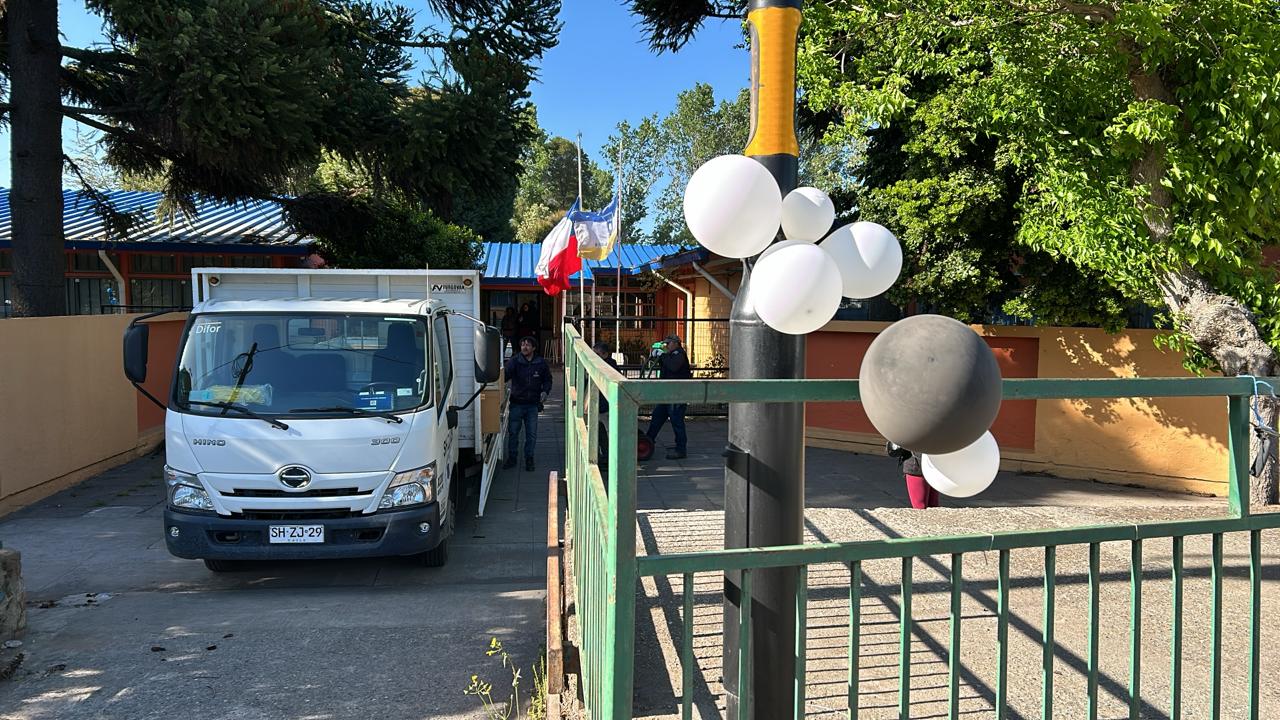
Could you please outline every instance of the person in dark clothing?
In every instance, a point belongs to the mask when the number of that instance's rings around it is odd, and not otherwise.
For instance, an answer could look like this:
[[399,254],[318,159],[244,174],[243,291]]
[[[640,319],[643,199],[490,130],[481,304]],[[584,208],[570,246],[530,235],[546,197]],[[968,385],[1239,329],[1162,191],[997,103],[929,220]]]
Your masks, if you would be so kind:
[[[684,459],[687,455],[687,437],[684,419],[688,404],[659,404],[654,408],[646,434],[653,442],[669,418],[675,437],[675,443],[666,455],[666,459]],[[678,337],[673,334],[664,339],[664,351],[658,359],[660,379],[671,380],[689,379],[693,378],[690,363]]]
[[533,338],[535,344],[535,348],[540,348],[540,320],[536,308],[532,303],[527,302],[522,305],[517,317],[517,327],[520,338],[528,337]]
[[[603,392],[599,393],[598,407],[599,417],[597,462],[603,468],[607,466],[608,450],[608,421],[609,403]],[[619,364],[610,356],[608,344],[603,341],[598,341],[592,345],[593,351],[613,369],[619,372]]]
[[904,477],[910,502],[913,508],[920,509],[940,506],[940,496],[938,491],[928,484],[923,475],[919,455],[890,441],[886,445],[886,451],[889,456],[897,459]]
[[510,345],[513,349],[512,353],[514,356],[517,334],[517,319],[515,307],[507,306],[500,322],[500,328],[503,339],[505,356],[505,346]]
[[520,428],[524,426],[524,447],[525,469],[531,472],[534,468],[534,452],[537,436],[538,413],[542,410],[552,386],[551,372],[545,360],[536,354],[536,345],[533,338],[526,336],[520,340],[520,353],[507,360],[504,366],[506,381],[510,386],[506,457],[504,468],[515,467]]

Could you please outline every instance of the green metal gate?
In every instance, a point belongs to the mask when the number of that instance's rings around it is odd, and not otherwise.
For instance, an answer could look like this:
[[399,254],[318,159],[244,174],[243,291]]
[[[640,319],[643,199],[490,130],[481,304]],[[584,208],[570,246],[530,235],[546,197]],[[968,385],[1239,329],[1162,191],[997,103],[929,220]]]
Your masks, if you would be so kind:
[[[1259,719],[1261,579],[1261,530],[1280,527],[1280,513],[1251,515],[1248,503],[1248,411],[1255,384],[1248,378],[1060,379],[1005,379],[1004,399],[1167,397],[1226,397],[1229,422],[1229,514],[1222,518],[978,534],[636,556],[636,447],[638,406],[649,403],[859,401],[858,384],[855,380],[628,381],[599,359],[573,328],[566,325],[566,462],[580,639],[582,688],[590,718],[631,719],[634,678],[636,587],[642,576],[683,576],[683,609],[681,715],[692,717],[692,625],[694,574],[741,571],[739,689],[750,693],[751,592],[752,572],[762,568],[797,566],[796,719],[805,714],[807,570],[810,565],[840,563],[849,571],[848,718],[858,717],[861,571],[865,560],[900,559],[902,563],[898,700],[900,718],[909,718],[912,663],[910,654],[913,559],[935,555],[950,556],[949,718],[959,718],[959,659],[963,560],[966,553],[998,551],[996,716],[1004,718],[1008,696],[1009,559],[1012,549],[1041,548],[1044,554],[1042,718],[1053,716],[1055,561],[1059,546],[1087,545],[1089,562],[1088,718],[1096,720],[1098,707],[1100,546],[1104,541],[1130,544],[1129,718],[1138,719],[1142,697],[1142,549],[1144,543],[1168,542],[1172,551],[1171,719],[1182,716],[1183,550],[1186,536],[1211,536],[1211,718],[1221,718],[1223,533],[1249,533],[1249,593],[1248,718]],[[598,463],[600,395],[609,400],[607,481]],[[744,719],[749,702],[739,704]]]

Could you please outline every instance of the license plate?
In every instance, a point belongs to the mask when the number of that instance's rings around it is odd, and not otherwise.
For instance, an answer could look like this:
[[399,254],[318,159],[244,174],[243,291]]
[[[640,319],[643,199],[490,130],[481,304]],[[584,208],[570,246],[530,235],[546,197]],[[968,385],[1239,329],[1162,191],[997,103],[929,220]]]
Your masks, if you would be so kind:
[[273,544],[324,543],[324,525],[271,525],[269,529],[269,542]]

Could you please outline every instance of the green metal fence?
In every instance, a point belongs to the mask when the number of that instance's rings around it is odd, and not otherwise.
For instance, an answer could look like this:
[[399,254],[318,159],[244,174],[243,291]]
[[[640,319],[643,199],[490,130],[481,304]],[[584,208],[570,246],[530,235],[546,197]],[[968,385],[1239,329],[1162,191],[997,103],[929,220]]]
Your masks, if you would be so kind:
[[[807,570],[810,565],[839,563],[849,572],[848,718],[858,717],[860,622],[862,563],[872,560],[902,560],[899,664],[899,717],[908,718],[911,694],[912,568],[916,557],[950,556],[949,718],[959,717],[962,570],[965,553],[998,551],[996,717],[1005,718],[1008,696],[1009,563],[1012,549],[1041,548],[1044,552],[1042,718],[1053,716],[1055,570],[1058,546],[1088,546],[1088,718],[1096,720],[1098,713],[1100,545],[1105,542],[1130,543],[1129,718],[1138,718],[1142,699],[1142,551],[1144,542],[1169,542],[1172,551],[1171,719],[1182,716],[1183,568],[1184,537],[1211,536],[1211,718],[1222,718],[1222,601],[1224,533],[1249,533],[1249,601],[1248,718],[1259,719],[1261,576],[1261,530],[1280,527],[1280,513],[1251,515],[1248,503],[1248,404],[1255,387],[1249,378],[1057,379],[1004,380],[1004,399],[1163,397],[1226,397],[1229,422],[1229,513],[1222,518],[945,536],[636,556],[636,461],[637,409],[647,403],[859,401],[857,380],[742,380],[697,381],[627,380],[607,366],[571,327],[566,326],[566,451],[569,506],[580,638],[582,691],[590,718],[631,719],[634,675],[636,588],[640,578],[682,575],[684,623],[680,646],[682,718],[692,718],[693,628],[693,589],[695,574],[741,571],[739,687],[744,696],[750,692],[750,667],[752,572],[764,568],[797,567],[796,719],[805,714]],[[607,399],[607,486],[598,459],[601,394]],[[744,719],[750,702],[740,702],[739,711]]]

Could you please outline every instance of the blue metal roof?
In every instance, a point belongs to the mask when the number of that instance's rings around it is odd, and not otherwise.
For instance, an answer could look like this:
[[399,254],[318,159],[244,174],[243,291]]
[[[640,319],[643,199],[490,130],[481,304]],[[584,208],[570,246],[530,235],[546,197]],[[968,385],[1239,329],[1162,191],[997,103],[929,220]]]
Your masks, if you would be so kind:
[[[484,244],[485,253],[483,271],[484,278],[491,280],[506,280],[514,282],[536,282],[535,270],[541,251],[541,243],[511,243],[489,242]],[[615,246],[614,251],[608,259],[601,261],[583,260],[585,281],[593,282],[592,270],[596,270],[605,275],[612,275],[621,264],[623,275],[635,275],[643,272],[664,257],[677,254],[684,250],[683,246],[675,244],[623,244]],[[578,280],[578,273],[572,279]]]
[[[204,246],[285,246],[281,251],[297,250],[312,240],[295,232],[286,224],[280,205],[269,200],[252,200],[231,204],[202,200],[196,200],[197,213],[189,219],[178,212],[171,221],[158,219],[156,212],[162,198],[162,193],[146,191],[107,191],[103,193],[118,211],[137,214],[138,220],[125,239],[109,243],[101,218],[94,212],[91,202],[81,191],[63,190],[64,236],[68,247],[83,247],[87,244],[108,244],[116,248],[129,243],[154,245],[197,244]],[[11,214],[8,188],[0,188],[0,245],[11,241]]]

